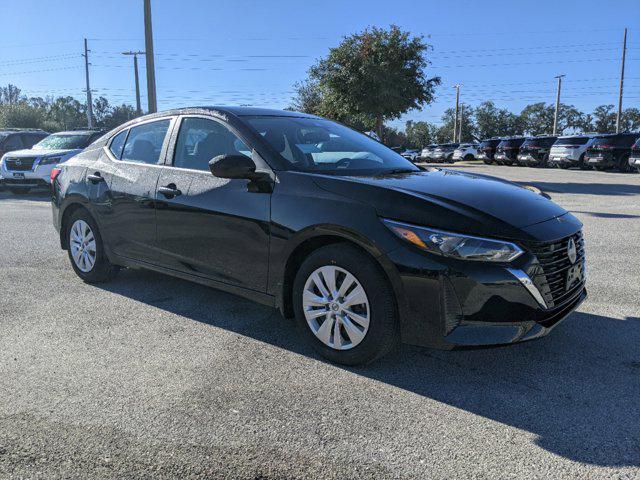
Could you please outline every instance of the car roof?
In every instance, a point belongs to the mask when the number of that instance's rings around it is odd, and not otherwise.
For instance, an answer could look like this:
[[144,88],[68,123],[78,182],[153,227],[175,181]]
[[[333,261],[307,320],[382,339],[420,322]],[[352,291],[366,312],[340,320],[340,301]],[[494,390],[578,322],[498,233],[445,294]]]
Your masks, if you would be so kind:
[[98,133],[105,133],[105,131],[103,130],[92,130],[86,129],[88,130],[77,130],[61,131],[53,133],[55,135],[90,135]]

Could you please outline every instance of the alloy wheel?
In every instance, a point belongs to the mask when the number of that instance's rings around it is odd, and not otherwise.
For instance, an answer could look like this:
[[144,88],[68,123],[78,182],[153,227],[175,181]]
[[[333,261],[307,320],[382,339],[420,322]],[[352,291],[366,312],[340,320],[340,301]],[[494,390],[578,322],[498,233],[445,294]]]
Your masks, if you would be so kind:
[[302,301],[304,313],[308,326],[316,337],[325,345],[336,350],[347,350],[353,348],[363,341],[369,328],[370,318],[370,311],[369,302],[365,291],[360,282],[349,272],[341,267],[333,266],[323,266],[311,273],[305,284]]
[[84,220],[78,219],[73,224],[70,230],[69,246],[73,260],[77,268],[84,273],[90,272],[94,267],[96,260],[96,243],[94,234],[88,223]]

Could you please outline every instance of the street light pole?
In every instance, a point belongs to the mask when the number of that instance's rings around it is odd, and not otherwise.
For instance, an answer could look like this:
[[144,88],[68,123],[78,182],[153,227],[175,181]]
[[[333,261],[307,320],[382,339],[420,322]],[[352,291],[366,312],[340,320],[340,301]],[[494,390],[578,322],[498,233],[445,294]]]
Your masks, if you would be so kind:
[[455,113],[454,122],[453,137],[453,141],[455,144],[457,133],[458,122],[459,108],[459,102],[460,90],[461,84],[457,84],[453,86],[456,88],[456,98]]
[[133,52],[132,50],[127,52],[122,52],[123,55],[133,56],[134,64],[135,91],[136,97],[136,112],[140,115],[142,112],[141,107],[140,94],[139,81],[138,66],[137,55],[146,54],[142,51]]
[[90,87],[89,72],[88,43],[86,37],[84,40],[84,53],[85,65],[86,87],[86,97],[87,105],[86,109],[87,121],[88,128],[93,128],[92,96]]
[[558,81],[557,89],[557,93],[555,109],[553,128],[553,135],[557,134],[558,119],[559,113],[560,100],[561,90],[562,78],[566,76],[563,74],[555,77]]
[[621,121],[622,108],[623,92],[624,76],[625,70],[626,48],[627,40],[627,28],[625,28],[624,31],[623,45],[622,60],[620,81],[619,92],[619,98],[617,115],[616,120],[616,133],[620,133]]
[[153,113],[157,111],[156,85],[155,76],[152,24],[151,15],[151,7],[150,0],[144,0],[144,15],[145,37],[146,66],[147,82],[148,113]]

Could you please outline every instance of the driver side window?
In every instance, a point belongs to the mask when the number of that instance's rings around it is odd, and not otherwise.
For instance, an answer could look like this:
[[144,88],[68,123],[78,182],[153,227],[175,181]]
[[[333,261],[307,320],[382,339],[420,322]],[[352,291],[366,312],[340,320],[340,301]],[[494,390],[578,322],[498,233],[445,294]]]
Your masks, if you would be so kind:
[[187,117],[182,120],[176,144],[173,163],[174,167],[196,170],[209,171],[209,161],[218,155],[251,155],[251,150],[248,146],[226,127],[218,122],[209,119],[198,117]]

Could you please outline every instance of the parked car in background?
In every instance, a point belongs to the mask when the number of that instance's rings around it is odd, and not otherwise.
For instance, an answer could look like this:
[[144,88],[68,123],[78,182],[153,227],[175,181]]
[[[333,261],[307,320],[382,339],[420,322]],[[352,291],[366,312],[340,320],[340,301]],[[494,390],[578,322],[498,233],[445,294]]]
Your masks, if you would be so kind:
[[408,160],[409,160],[414,163],[416,163],[417,162],[420,155],[420,151],[412,149],[409,149],[402,152],[401,155]]
[[437,144],[431,144],[423,148],[420,154],[420,160],[423,162],[429,162],[433,161],[433,153],[437,147]]
[[447,143],[445,144],[440,144],[433,150],[432,157],[432,161],[435,163],[452,163],[452,159],[454,151],[459,145],[459,143]]
[[525,139],[524,137],[513,137],[501,140],[501,141],[496,148],[496,152],[494,156],[495,162],[502,165],[512,165],[517,162],[517,155],[518,155],[520,146],[524,143]]
[[500,138],[492,138],[490,139],[482,140],[477,148],[477,152],[476,159],[483,160],[485,164],[490,164],[494,163],[494,157],[498,144],[503,140]]
[[631,155],[631,148],[640,136],[640,133],[632,133],[626,132],[624,133],[600,135],[596,137],[585,153],[585,163],[593,167],[597,170],[602,171],[612,168],[616,168],[622,172],[627,172],[631,170],[629,159]]
[[553,166],[557,166],[561,168],[568,168],[572,166],[576,166],[582,169],[588,168],[585,164],[584,159],[585,153],[587,149],[593,142],[595,138],[594,135],[571,135],[567,136],[560,136],[550,149],[548,165]]
[[631,155],[630,153],[629,164],[631,168],[635,167],[640,174],[640,137],[634,144],[631,149]]
[[0,158],[5,154],[10,152],[27,148],[30,148],[44,138],[50,134],[48,132],[38,129],[0,129]]
[[550,149],[557,139],[557,136],[538,136],[526,138],[520,147],[517,156],[517,161],[519,165],[528,166],[546,167],[549,159]]
[[454,151],[452,157],[453,162],[460,160],[470,161],[475,159],[477,154],[477,150],[478,144],[474,143],[463,143],[458,146]]
[[81,151],[95,140],[105,133],[101,130],[79,130],[54,133],[47,136],[28,149],[17,150],[4,155],[0,161],[0,182],[11,191],[16,194],[23,194],[29,192],[32,188],[49,185],[51,172],[59,164],[67,160]]
[[[234,293],[279,309],[285,317],[294,318],[304,339],[329,360],[350,365],[371,362],[390,350],[399,339],[417,345],[440,347],[509,344],[545,336],[586,298],[582,225],[575,216],[538,193],[505,180],[442,169],[424,171],[380,143],[335,122],[302,113],[243,107],[181,109],[148,115],[122,125],[53,171],[52,212],[60,246],[67,251],[71,267],[84,282],[92,283],[110,280],[121,267],[147,268]],[[334,139],[343,150],[328,148]]]

